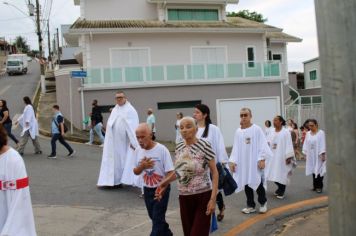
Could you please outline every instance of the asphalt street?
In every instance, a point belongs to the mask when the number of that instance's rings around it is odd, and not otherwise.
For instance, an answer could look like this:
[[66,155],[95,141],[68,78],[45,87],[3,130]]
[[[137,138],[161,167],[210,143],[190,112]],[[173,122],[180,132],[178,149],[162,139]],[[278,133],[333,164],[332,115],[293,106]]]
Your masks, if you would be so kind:
[[[150,227],[150,222],[147,215],[143,199],[139,197],[140,189],[129,187],[125,187],[121,189],[103,190],[97,188],[96,184],[100,167],[102,149],[96,146],[88,146],[83,144],[71,143],[77,153],[74,158],[66,158],[67,151],[58,143],[57,160],[52,160],[45,158],[50,152],[50,139],[41,136],[40,143],[43,151],[43,155],[35,155],[31,142],[27,144],[24,157],[30,181],[30,187],[38,235],[131,235],[149,235]],[[0,98],[7,100],[11,114],[21,113],[24,106],[22,100],[23,95],[32,97],[39,80],[39,65],[32,61],[28,75],[20,76],[6,76],[0,77]],[[268,187],[268,208],[274,208],[300,201],[321,196],[310,190],[313,178],[305,176],[304,162],[300,161],[292,177],[291,185],[287,187],[285,200],[277,200],[273,195],[276,187],[271,182]],[[219,225],[219,229],[214,235],[223,235],[235,226],[252,217],[251,215],[243,215],[240,210],[245,207],[245,193],[239,193],[225,198],[226,204],[225,219]],[[178,193],[174,184],[171,193],[167,219],[175,235],[182,235],[179,213]],[[326,187],[323,194],[327,194]]]

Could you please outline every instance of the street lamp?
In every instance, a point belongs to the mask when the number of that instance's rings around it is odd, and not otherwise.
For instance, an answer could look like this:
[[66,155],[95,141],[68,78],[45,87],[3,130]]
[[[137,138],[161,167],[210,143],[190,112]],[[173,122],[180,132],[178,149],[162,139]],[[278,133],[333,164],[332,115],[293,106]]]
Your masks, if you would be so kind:
[[[10,6],[14,8],[20,12],[27,17],[35,15],[34,14],[34,8],[33,4],[29,4],[29,15],[25,12],[19,8],[17,6],[5,1],[4,0],[3,4]],[[31,21],[32,19],[35,23],[35,20],[31,18]]]

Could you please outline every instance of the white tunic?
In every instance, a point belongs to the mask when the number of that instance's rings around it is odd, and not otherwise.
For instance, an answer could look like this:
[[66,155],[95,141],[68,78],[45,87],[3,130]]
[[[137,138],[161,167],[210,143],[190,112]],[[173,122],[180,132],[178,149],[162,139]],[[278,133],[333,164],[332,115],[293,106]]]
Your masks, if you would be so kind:
[[[32,105],[26,105],[24,109],[23,113],[18,119],[19,124],[20,124],[23,129],[21,133],[21,135],[22,137],[27,130],[28,130],[32,139],[36,139],[34,138],[39,135],[38,124],[37,120],[35,116],[34,110]],[[26,123],[29,123],[29,125],[26,125]]]
[[306,175],[315,174],[316,176],[318,175],[323,176],[326,172],[326,161],[323,162],[321,159],[321,154],[326,153],[325,133],[321,130],[319,130],[316,134],[312,135],[311,131],[307,132],[304,143],[303,148],[303,152],[306,156]]
[[291,174],[293,167],[293,160],[287,166],[286,161],[288,159],[294,157],[294,152],[291,135],[289,130],[283,127],[278,133],[274,130],[271,132],[268,138],[268,142],[273,153],[273,157],[269,159],[266,163],[266,179],[270,181],[277,182],[281,184],[288,185],[289,183],[289,178]]
[[216,125],[211,124],[210,123],[209,128],[208,136],[205,138],[202,137],[204,132],[205,128],[199,128],[196,137],[204,139],[210,143],[213,150],[215,154],[215,160],[218,164],[218,162],[223,163],[227,163],[228,161],[228,156],[226,152],[225,146],[222,134],[220,130]]
[[[124,169],[128,159],[132,159],[133,150],[130,148],[130,144],[134,147],[138,146],[137,140],[135,135],[135,131],[139,123],[138,114],[132,105],[128,101],[122,106],[116,105],[112,111],[108,119],[103,151],[101,167],[97,186],[112,186],[121,184],[124,172]],[[134,179],[134,176],[131,169],[130,173],[132,173],[130,176]]]
[[[35,236],[36,234],[29,187],[15,190],[0,190],[0,236]],[[21,179],[27,177],[25,166],[22,158],[14,149],[10,148],[8,151],[0,155],[0,180],[5,181]]]
[[244,129],[238,128],[235,133],[233,146],[229,162],[237,164],[235,172],[233,176],[238,186],[236,192],[243,191],[246,184],[253,189],[256,190],[260,184],[262,179],[265,189],[266,187],[266,182],[264,176],[264,170],[258,169],[258,161],[263,160],[267,160],[273,155],[269,147],[264,133],[260,127],[254,124],[250,128]]

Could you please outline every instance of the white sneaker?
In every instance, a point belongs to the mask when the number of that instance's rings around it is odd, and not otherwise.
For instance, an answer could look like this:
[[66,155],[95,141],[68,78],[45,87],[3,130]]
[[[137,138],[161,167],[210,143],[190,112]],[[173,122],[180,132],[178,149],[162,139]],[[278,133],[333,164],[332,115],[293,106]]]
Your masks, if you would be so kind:
[[260,206],[259,211],[259,213],[263,213],[262,214],[267,212],[267,201],[265,204]]
[[88,142],[84,144],[88,145],[92,145],[92,143]]
[[247,207],[241,210],[244,214],[248,214],[256,212],[256,209],[251,207]]
[[280,199],[284,199],[286,197],[283,195],[276,195],[276,198]]
[[104,144],[102,144],[100,145],[98,146],[102,148],[104,147]]

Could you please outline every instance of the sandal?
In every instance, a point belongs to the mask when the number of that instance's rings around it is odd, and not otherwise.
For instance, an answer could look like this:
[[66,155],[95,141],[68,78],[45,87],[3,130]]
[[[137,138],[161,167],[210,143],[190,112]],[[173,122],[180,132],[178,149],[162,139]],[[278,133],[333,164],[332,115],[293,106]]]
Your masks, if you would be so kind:
[[217,216],[217,219],[219,222],[223,220],[224,216],[225,205],[224,204],[223,208],[222,208]]

